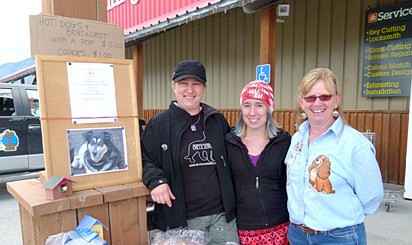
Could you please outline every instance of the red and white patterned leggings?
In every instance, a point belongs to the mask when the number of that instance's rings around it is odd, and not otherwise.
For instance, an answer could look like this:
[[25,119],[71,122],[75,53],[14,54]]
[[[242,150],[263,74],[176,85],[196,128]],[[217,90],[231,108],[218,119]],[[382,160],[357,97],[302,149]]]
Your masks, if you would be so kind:
[[287,237],[289,222],[287,222],[274,227],[261,230],[238,230],[239,238],[241,245],[288,245],[289,243]]

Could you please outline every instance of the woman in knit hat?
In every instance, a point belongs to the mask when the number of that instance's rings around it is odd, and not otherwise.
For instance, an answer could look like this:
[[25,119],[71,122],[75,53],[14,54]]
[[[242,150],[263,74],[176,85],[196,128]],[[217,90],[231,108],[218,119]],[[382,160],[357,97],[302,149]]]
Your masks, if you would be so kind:
[[279,245],[288,244],[287,233],[289,222],[289,217],[287,209],[286,178],[286,168],[284,161],[291,139],[290,134],[282,129],[272,116],[274,108],[274,100],[273,91],[269,84],[261,81],[252,81],[245,86],[241,92],[240,97],[241,115],[232,131],[225,136],[229,165],[232,175],[237,201],[236,217],[240,243],[243,245],[248,244],[274,244]]

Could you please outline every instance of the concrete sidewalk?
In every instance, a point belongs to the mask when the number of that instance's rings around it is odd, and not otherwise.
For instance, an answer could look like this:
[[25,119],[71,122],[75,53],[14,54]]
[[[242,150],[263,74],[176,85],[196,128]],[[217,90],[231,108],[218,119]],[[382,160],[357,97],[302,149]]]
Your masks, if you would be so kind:
[[382,203],[377,211],[371,215],[367,217],[365,223],[366,227],[368,244],[373,245],[385,245],[390,244],[403,245],[412,244],[412,200],[406,199],[403,198],[404,188],[403,186],[390,184],[384,184],[384,190],[399,191],[400,195],[400,201],[390,203],[390,207],[389,212],[386,211],[384,203]]

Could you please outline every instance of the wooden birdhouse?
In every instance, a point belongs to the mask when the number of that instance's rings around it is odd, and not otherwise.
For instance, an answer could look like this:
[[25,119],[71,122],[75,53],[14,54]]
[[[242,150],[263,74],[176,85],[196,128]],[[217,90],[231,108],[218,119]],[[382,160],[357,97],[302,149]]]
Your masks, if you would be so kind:
[[44,183],[42,187],[45,189],[45,197],[46,199],[51,200],[57,199],[62,197],[70,195],[73,193],[73,189],[72,185],[73,181],[75,184],[75,181],[69,179],[62,176],[52,176]]

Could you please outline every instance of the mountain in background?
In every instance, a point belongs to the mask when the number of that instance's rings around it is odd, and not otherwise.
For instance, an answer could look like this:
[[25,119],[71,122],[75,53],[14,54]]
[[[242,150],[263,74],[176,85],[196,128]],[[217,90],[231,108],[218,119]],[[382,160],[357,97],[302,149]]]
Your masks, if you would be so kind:
[[2,78],[6,76],[16,72],[23,69],[31,66],[35,64],[35,61],[30,58],[23,60],[18,62],[12,63],[11,62],[0,65],[0,78]]

